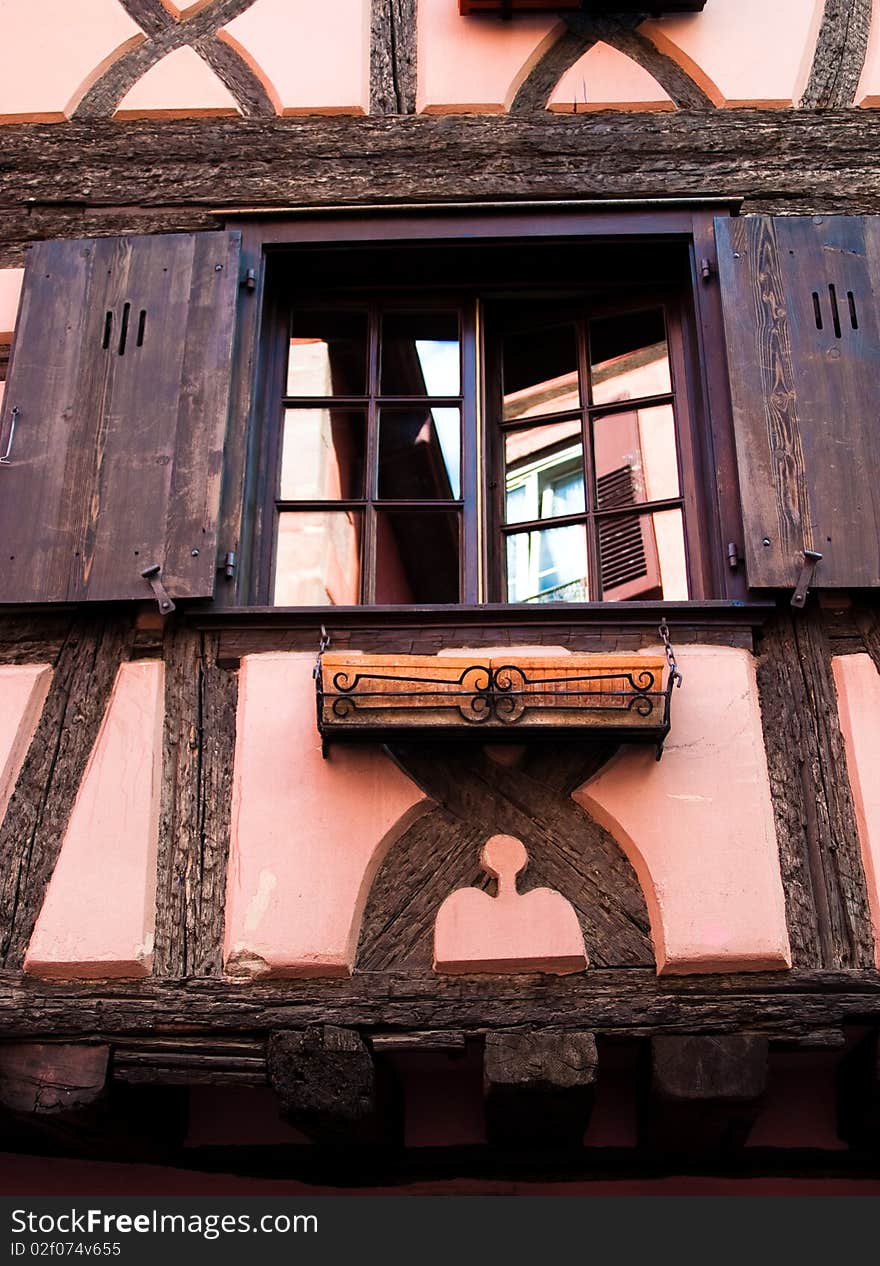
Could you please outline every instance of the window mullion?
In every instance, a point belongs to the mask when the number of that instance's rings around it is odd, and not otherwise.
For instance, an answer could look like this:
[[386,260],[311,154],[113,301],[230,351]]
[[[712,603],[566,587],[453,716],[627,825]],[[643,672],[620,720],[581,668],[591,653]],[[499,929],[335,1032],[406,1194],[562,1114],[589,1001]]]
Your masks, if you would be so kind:
[[377,526],[375,502],[378,494],[378,435],[379,413],[377,398],[379,387],[379,355],[380,315],[377,306],[370,308],[369,329],[368,399],[367,410],[367,436],[365,462],[365,491],[367,503],[365,511],[364,525],[362,581],[362,603],[369,605],[375,603]]

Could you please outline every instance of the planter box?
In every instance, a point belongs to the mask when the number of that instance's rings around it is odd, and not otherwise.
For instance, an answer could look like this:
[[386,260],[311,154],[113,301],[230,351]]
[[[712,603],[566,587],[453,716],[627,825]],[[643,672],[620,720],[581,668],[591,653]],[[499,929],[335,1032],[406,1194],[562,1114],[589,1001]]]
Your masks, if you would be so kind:
[[509,16],[515,13],[582,11],[588,15],[646,11],[655,16],[667,13],[700,12],[705,6],[707,0],[459,0],[459,10],[462,15],[492,13]]
[[603,737],[660,742],[669,729],[670,689],[664,683],[665,660],[662,655],[574,655],[554,657],[518,656],[512,651],[508,656],[465,657],[385,655],[381,656],[325,652],[320,658],[317,680],[318,727],[325,740],[359,739],[381,741],[407,737],[524,741],[531,737]]

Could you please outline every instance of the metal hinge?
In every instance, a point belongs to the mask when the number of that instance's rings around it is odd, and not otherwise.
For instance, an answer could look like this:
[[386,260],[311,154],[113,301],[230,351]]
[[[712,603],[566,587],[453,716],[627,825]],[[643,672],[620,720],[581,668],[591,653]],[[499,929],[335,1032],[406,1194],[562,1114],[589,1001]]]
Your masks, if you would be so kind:
[[252,291],[256,289],[257,281],[257,273],[256,269],[252,267],[247,269],[242,279],[241,284],[245,289]]
[[232,579],[234,575],[236,564],[236,553],[233,551],[229,551],[225,554],[222,565],[226,579]]
[[727,556],[730,570],[736,570],[741,561],[737,544],[734,542],[729,542],[727,548]]
[[710,258],[704,257],[700,259],[700,271],[703,282],[708,282],[713,279],[716,274],[716,269]]

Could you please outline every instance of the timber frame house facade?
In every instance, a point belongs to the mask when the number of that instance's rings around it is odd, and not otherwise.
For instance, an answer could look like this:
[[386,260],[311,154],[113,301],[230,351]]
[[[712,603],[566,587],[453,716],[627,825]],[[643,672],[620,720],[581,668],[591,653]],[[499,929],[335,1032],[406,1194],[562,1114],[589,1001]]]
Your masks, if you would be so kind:
[[826,1180],[829,1191],[875,1190],[880,1086],[880,605],[880,178],[880,0],[706,0],[532,5],[450,0],[340,0],[332,19],[307,1],[6,0],[0,14],[0,360],[0,688],[0,1151],[60,1164],[143,1163],[347,1189],[478,1191],[511,1181],[649,1192],[660,1175],[744,1181]]

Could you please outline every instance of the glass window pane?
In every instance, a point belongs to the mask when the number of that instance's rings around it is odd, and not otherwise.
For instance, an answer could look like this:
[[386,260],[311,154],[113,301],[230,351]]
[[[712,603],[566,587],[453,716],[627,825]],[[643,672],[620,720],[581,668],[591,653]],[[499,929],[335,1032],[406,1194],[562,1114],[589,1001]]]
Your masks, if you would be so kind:
[[363,516],[361,511],[307,511],[285,512],[279,515],[273,603],[280,606],[357,605],[360,601],[361,551]]
[[508,432],[504,436],[505,462],[506,522],[513,523],[584,512],[584,495],[583,459],[580,419],[571,419],[563,422]]
[[460,354],[458,313],[454,312],[420,313],[386,313],[382,321],[380,393],[387,395],[443,397],[460,395]]
[[459,409],[446,407],[423,407],[407,409],[382,409],[380,413],[378,495],[381,499],[458,499],[461,494],[461,426]]
[[329,408],[290,408],[285,411],[282,445],[280,496],[282,500],[325,500],[356,499],[364,496],[364,475],[366,416],[364,412]]
[[459,573],[460,535],[459,515],[455,513],[435,512],[386,511],[377,513],[376,566],[376,585],[375,600],[377,604],[457,603],[460,599]]
[[683,517],[680,508],[653,513],[626,515],[603,519],[598,522],[599,545],[603,600],[615,601],[641,599],[685,600],[689,597],[684,542]]
[[296,310],[292,316],[286,387],[287,396],[313,396],[365,395],[367,383],[367,313],[348,312]]
[[680,495],[674,413],[671,405],[662,405],[650,408],[632,410],[593,418],[593,431],[598,507],[602,509],[674,498]]
[[589,600],[585,527],[578,524],[511,534],[507,538],[507,602],[583,602]]
[[540,325],[528,330],[520,330],[504,335],[502,345],[504,393],[503,406],[503,419],[510,420],[560,412],[580,406],[578,375],[577,337],[575,327],[570,325]]
[[671,391],[671,378],[663,308],[654,309],[597,319],[590,322],[590,346],[592,397],[594,403],[603,404],[664,394]]

